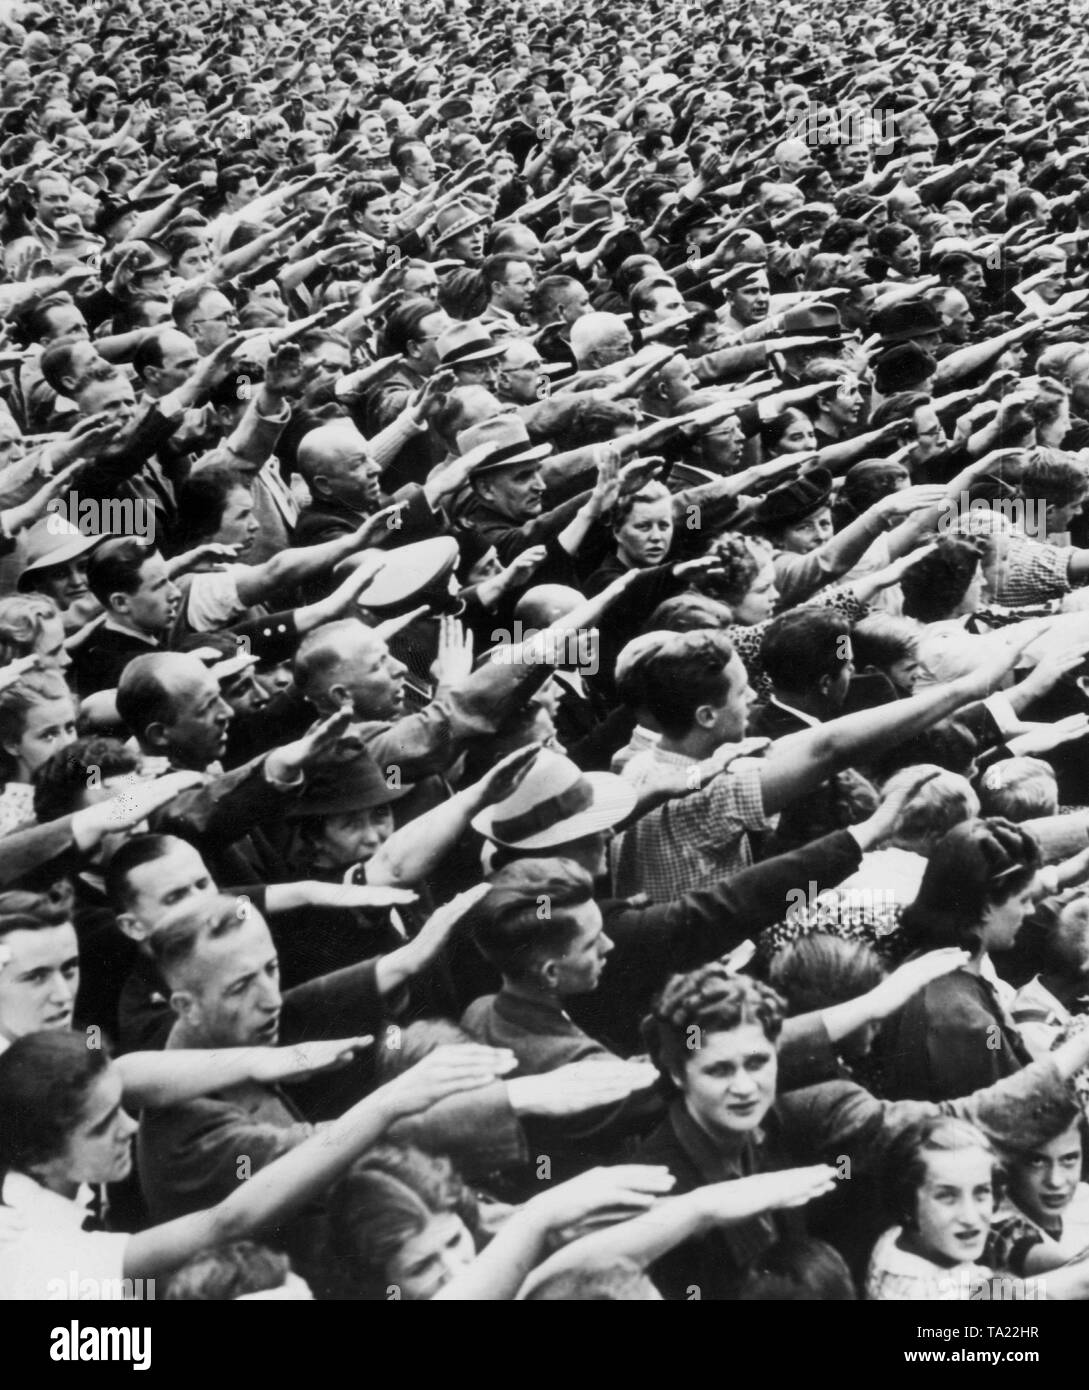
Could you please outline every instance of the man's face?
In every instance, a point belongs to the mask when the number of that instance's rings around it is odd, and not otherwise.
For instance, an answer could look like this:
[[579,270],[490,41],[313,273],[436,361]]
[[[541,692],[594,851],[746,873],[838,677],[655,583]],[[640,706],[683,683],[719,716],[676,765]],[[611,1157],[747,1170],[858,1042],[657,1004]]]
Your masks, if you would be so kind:
[[179,765],[201,770],[226,752],[229,725],[233,715],[232,708],[223,700],[217,680],[195,660],[191,672],[175,678],[169,690],[171,709],[163,730],[167,746]]
[[746,327],[761,322],[768,317],[770,306],[770,289],[766,276],[755,276],[745,284],[735,289],[730,296],[731,309],[735,318]]
[[307,405],[321,404],[331,399],[334,385],[337,379],[351,368],[351,356],[349,348],[335,342],[327,341],[320,343],[304,357],[304,365],[310,373],[303,396],[303,402]]
[[71,193],[68,181],[60,177],[47,177],[41,179],[38,187],[37,202],[37,213],[40,220],[47,227],[54,227],[58,219],[64,217],[70,211]]
[[437,340],[453,323],[444,310],[438,310],[421,319],[411,344],[413,350],[411,355],[416,365],[420,370],[429,374],[434,371],[438,363]]
[[412,151],[412,159],[405,172],[408,180],[417,188],[424,188],[430,185],[435,179],[435,162],[430,150],[423,146],[413,146]]
[[955,286],[964,296],[973,308],[977,307],[982,301],[985,288],[985,280],[983,268],[973,261],[965,269],[960,278],[956,280]]
[[355,450],[339,449],[329,461],[328,469],[323,474],[322,489],[326,497],[361,512],[376,507],[380,499],[379,484],[380,470],[378,465],[365,447],[365,441],[360,437],[360,448]]
[[540,460],[495,470],[485,475],[486,481],[480,485],[481,496],[506,518],[517,525],[541,514],[545,487],[544,486]]
[[541,370],[543,363],[538,351],[527,340],[511,340],[504,355],[501,359],[497,391],[501,399],[520,405],[531,405],[547,393],[549,379]]
[[913,450],[913,459],[917,462],[923,462],[939,453],[945,448],[948,441],[940,419],[932,406],[927,405],[917,408],[914,419],[916,439],[916,444]]
[[255,175],[243,179],[234,193],[228,195],[226,201],[229,208],[234,209],[243,207],[258,196],[259,185]]
[[493,303],[515,315],[523,313],[527,308],[537,280],[531,267],[528,263],[514,262],[508,266],[504,281],[499,286],[493,285],[492,292]]
[[909,278],[918,275],[921,264],[921,247],[918,239],[915,235],[911,235],[898,244],[890,254],[889,259],[891,265],[898,274]]
[[1018,1156],[1010,1165],[1010,1189],[1013,1199],[1029,1218],[1051,1232],[1061,1228],[1062,1214],[1073,1200],[1081,1177],[1082,1161],[1082,1146],[1079,1128],[1076,1123],[1059,1136]]
[[494,391],[497,387],[500,369],[498,356],[493,356],[488,358],[456,365],[453,370],[460,386],[481,386],[490,391]]
[[238,320],[237,311],[225,295],[218,291],[212,291],[200,299],[196,314],[189,324],[188,329],[202,356],[207,356],[224,342],[237,328]]
[[75,305],[62,304],[47,311],[48,330],[41,335],[41,343],[47,344],[64,339],[75,339],[86,340],[90,338],[85,318]]
[[357,212],[354,219],[357,226],[369,235],[383,242],[387,240],[392,230],[393,216],[391,202],[387,195],[370,201],[364,210]]
[[605,932],[600,910],[592,900],[568,911],[577,924],[577,932],[562,955],[552,957],[549,963],[549,981],[556,994],[561,998],[588,994],[597,989],[607,957],[614,944]]
[[702,460],[716,471],[728,473],[734,470],[740,462],[745,439],[743,431],[736,417],[730,417],[714,425],[701,436]]
[[202,939],[186,971],[185,987],[176,992],[186,996],[179,1011],[207,1046],[225,1047],[246,1046],[275,1046],[278,1040],[281,998],[277,952],[265,922],[251,906],[240,925],[217,939]]
[[621,326],[600,340],[595,353],[595,365],[602,367],[608,366],[623,360],[632,355],[633,343],[632,336],[626,327]]
[[346,654],[336,677],[336,683],[342,686],[353,707],[355,717],[362,720],[398,719],[403,711],[405,666],[393,656],[385,642],[374,633],[364,630],[360,635],[354,650]]
[[972,309],[964,295],[957,291],[951,291],[946,297],[941,309],[944,326],[944,339],[952,343],[961,344],[968,342],[973,322]]
[[44,1030],[65,1030],[71,1026],[75,999],[79,984],[79,962],[78,945],[74,928],[69,922],[57,926],[10,932],[0,938],[0,960],[10,953],[10,957],[0,969],[0,1036],[12,1041],[31,1033]]
[[199,356],[196,343],[187,335],[174,330],[167,330],[160,338],[163,359],[162,366],[155,375],[154,387],[160,396],[167,394],[183,385],[197,367]]
[[693,1049],[685,1063],[683,1074],[674,1078],[683,1090],[686,1108],[699,1127],[713,1139],[732,1147],[738,1146],[762,1124],[775,1099],[777,1079],[777,1058],[775,1045],[767,1039],[762,1026],[747,1023],[726,1032],[702,1033],[699,1047]]
[[643,323],[647,325],[657,324],[684,312],[685,308],[683,297],[675,286],[663,286],[654,290],[652,307],[639,312]]
[[132,1139],[138,1128],[137,1124],[125,1111],[122,1104],[122,1081],[117,1068],[109,1067],[89,1089],[81,1118],[68,1133],[62,1161],[66,1178],[75,1183],[103,1184],[123,1181],[132,1169]]
[[170,578],[161,554],[154,553],[145,560],[139,571],[139,585],[135,592],[130,594],[111,596],[111,607],[139,631],[151,635],[157,635],[165,631],[176,618],[181,594]]
[[216,894],[216,886],[198,851],[189,843],[178,840],[165,855],[130,870],[125,883],[130,896],[126,910],[119,914],[118,920],[126,934],[143,941],[156,929],[166,915],[184,903],[211,900]]
[[0,470],[18,461],[25,456],[26,448],[22,434],[17,424],[10,416],[0,413]]
[[483,259],[485,238],[483,228],[479,225],[468,229],[460,235],[449,239],[445,244],[445,255],[452,259],[458,259],[473,267],[479,266]]
[[724,674],[726,685],[721,703],[715,709],[714,723],[710,728],[716,746],[726,743],[740,742],[746,735],[749,713],[757,697],[756,693],[750,685],[746,668],[735,653],[725,667]]
[[673,116],[670,107],[664,103],[651,103],[647,106],[644,129],[647,133],[668,131],[673,126]]
[[261,137],[258,147],[260,154],[271,161],[278,163],[285,159],[290,132],[286,124],[281,122],[274,125]]
[[870,151],[865,145],[851,145],[844,148],[841,153],[841,163],[846,175],[856,181],[864,177],[869,170],[870,162]]

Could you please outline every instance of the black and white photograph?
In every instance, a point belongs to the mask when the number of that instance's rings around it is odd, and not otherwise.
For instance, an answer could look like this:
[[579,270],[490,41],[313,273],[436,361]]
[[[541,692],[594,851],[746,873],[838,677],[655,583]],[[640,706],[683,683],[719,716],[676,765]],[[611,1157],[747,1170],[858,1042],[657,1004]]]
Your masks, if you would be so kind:
[[[166,1374],[207,1329],[165,1303],[639,1301],[744,1303],[891,1302],[931,1306],[828,1315],[881,1344],[872,1371],[914,1362],[1045,1365],[1055,1302],[1089,1302],[1089,0],[616,0],[0,0],[0,1301],[43,1306],[8,1320],[32,1374],[77,1361]],[[762,1346],[806,1357],[812,1310],[742,1311]],[[351,1347],[352,1317],[315,1308],[269,1320],[263,1355],[311,1324]],[[366,1327],[392,1346],[414,1316],[388,1308]]]

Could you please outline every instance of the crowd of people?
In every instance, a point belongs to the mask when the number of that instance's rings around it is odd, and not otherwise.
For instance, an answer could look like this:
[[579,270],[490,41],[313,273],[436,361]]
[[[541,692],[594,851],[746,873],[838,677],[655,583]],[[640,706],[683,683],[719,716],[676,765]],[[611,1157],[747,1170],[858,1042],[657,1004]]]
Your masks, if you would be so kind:
[[1082,5],[754,3],[375,0],[190,0],[12,0],[0,16],[0,1299],[825,1300],[1089,1299],[1089,794],[1089,60]]

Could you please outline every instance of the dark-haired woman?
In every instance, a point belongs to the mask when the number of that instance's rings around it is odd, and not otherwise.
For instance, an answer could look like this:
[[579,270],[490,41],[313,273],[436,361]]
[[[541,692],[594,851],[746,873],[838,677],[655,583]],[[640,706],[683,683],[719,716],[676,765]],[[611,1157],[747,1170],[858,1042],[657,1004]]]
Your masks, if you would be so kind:
[[1040,853],[1035,839],[1020,827],[996,817],[955,826],[933,849],[915,902],[905,909],[900,922],[905,944],[918,951],[956,945],[972,952],[966,966],[926,986],[886,1029],[882,1047],[888,1095],[897,1098],[938,1101],[956,1098],[1017,1072],[1032,1059],[1003,1003],[991,956],[1010,950],[1036,899]]

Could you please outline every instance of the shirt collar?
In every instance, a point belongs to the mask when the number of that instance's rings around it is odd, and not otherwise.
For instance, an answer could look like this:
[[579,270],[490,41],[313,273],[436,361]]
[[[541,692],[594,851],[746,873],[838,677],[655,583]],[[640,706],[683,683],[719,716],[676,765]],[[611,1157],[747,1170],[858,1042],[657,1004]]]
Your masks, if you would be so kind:
[[746,1176],[757,1171],[755,1155],[764,1142],[763,1129],[757,1128],[747,1137],[741,1150],[733,1155],[725,1155],[715,1145],[710,1137],[692,1118],[682,1100],[677,1099],[670,1108],[670,1121],[678,1142],[705,1180],[710,1183]]
[[81,1185],[74,1199],[68,1199],[46,1188],[25,1174],[9,1170],[3,1181],[2,1202],[28,1217],[36,1231],[58,1231],[81,1230],[84,1222],[91,1213],[94,1194],[90,1185]]

